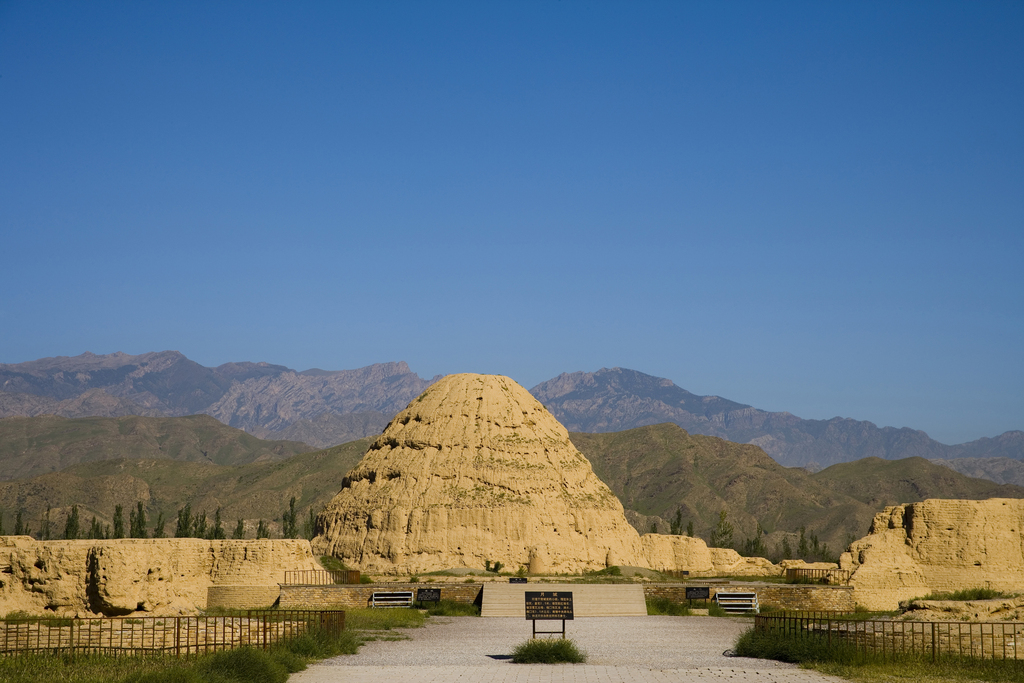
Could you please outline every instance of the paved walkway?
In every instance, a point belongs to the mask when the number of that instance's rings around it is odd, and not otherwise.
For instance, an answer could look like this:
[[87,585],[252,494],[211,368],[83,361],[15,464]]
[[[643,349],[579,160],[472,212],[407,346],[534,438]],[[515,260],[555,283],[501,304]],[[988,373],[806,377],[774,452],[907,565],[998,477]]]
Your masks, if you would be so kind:
[[358,654],[326,660],[290,677],[289,683],[618,683],[684,683],[692,681],[717,681],[783,683],[823,683],[841,680],[779,662],[723,656],[741,632],[750,626],[751,620],[730,618],[650,616],[628,617],[581,618],[567,623],[567,635],[589,654],[587,665],[514,665],[507,658],[513,648],[530,637],[530,622],[520,618],[431,617],[424,628],[400,630],[412,640],[370,642],[361,647]]

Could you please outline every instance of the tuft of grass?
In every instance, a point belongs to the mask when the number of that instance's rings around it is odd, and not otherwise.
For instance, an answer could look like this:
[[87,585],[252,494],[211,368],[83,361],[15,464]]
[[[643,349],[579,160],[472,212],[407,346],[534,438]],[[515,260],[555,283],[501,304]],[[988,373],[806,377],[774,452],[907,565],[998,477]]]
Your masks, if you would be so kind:
[[716,617],[727,617],[731,615],[728,612],[716,602],[709,602],[708,604],[709,616]]
[[689,605],[675,602],[665,597],[648,597],[646,601],[648,615],[688,616],[692,615]]
[[340,560],[332,556],[321,556],[319,559],[320,564],[325,570],[332,571],[343,571],[348,570],[348,567]]
[[360,583],[363,584],[369,584],[373,583],[373,581],[371,577],[365,574],[361,574],[360,577]]
[[427,610],[430,616],[480,616],[480,609],[476,604],[446,600],[442,600],[435,603],[425,603],[424,606]]
[[989,660],[944,656],[932,663],[930,656],[905,654],[895,656],[891,652],[885,657],[860,651],[851,643],[833,643],[831,647],[822,638],[790,637],[777,633],[758,633],[751,629],[740,636],[733,649],[738,656],[768,659],[797,663],[825,674],[863,683],[947,683],[954,681],[973,683],[980,681],[1003,681],[1013,683],[1024,683],[1024,660]]
[[976,587],[947,592],[942,592],[932,593],[917,599],[943,601],[970,601],[985,600],[1014,597],[1014,595],[988,588],[982,587]]
[[346,628],[356,631],[371,630],[390,630],[396,628],[414,628],[422,626],[426,617],[419,609],[409,608],[367,609],[346,610]]
[[520,664],[538,663],[543,664],[572,663],[586,663],[587,656],[585,652],[580,650],[572,640],[559,638],[557,639],[531,639],[520,644],[512,651],[512,662]]

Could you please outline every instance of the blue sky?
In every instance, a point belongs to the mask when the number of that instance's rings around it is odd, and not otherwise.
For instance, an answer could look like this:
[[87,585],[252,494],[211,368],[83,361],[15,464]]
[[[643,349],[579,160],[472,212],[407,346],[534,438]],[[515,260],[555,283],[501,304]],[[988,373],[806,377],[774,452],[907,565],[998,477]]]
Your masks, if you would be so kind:
[[522,2],[510,3],[0,2],[0,363],[50,356],[174,349],[207,366],[241,359],[334,370],[404,359],[422,376],[465,371],[507,374],[528,387],[562,372],[620,366],[670,378],[683,388],[811,418],[850,417],[921,429],[949,444],[1024,427],[1024,5],[1019,2],[699,3]]

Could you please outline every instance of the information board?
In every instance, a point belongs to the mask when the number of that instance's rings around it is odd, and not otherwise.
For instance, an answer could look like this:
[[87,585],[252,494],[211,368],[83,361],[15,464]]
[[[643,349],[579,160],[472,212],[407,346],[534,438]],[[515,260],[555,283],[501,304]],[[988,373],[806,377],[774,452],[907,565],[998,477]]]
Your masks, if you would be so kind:
[[573,592],[540,592],[526,591],[525,596],[526,620],[573,620]]
[[524,584],[528,582],[528,579],[525,577],[509,577],[509,584]]
[[439,588],[419,588],[417,591],[416,602],[440,602],[441,589]]
[[704,586],[696,586],[692,587],[688,586],[685,590],[686,599],[690,600],[699,599],[703,599],[705,600],[710,598],[710,587]]

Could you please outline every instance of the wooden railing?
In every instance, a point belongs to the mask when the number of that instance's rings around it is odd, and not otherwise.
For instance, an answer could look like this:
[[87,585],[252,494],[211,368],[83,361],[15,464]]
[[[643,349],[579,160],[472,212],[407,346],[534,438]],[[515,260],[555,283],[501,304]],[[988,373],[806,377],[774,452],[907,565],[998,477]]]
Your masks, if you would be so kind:
[[778,612],[755,616],[755,630],[797,638],[819,638],[831,645],[848,644],[860,651],[885,658],[905,654],[925,655],[935,661],[940,657],[949,655],[990,659],[1024,659],[1024,622],[934,622],[879,619],[859,619],[850,613],[796,612]]
[[298,570],[285,572],[284,585],[321,585],[344,584],[359,584],[361,578],[359,570]]
[[829,569],[821,569],[791,568],[786,570],[786,580],[790,583],[817,583],[829,585],[849,585],[852,574],[851,570]]
[[39,652],[134,654],[160,653],[179,656],[245,647],[267,648],[274,644],[293,639],[312,629],[322,629],[333,635],[341,634],[345,625],[345,611],[318,611],[262,610],[227,616],[86,618],[23,617],[0,620],[0,654],[17,654]]

